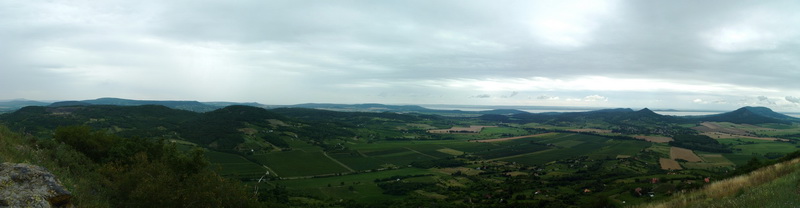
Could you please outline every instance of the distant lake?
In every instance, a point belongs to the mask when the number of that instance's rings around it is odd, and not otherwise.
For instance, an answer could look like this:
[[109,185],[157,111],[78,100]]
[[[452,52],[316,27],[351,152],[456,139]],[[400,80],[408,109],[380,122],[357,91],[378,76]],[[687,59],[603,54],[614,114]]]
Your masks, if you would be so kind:
[[783,114],[794,117],[800,118],[800,113],[783,113]]

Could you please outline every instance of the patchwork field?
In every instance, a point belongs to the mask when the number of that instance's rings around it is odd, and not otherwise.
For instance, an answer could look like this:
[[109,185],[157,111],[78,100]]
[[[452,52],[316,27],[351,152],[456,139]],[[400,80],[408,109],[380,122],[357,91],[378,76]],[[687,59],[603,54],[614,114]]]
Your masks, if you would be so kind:
[[567,159],[582,155],[586,155],[593,159],[616,158],[617,155],[623,154],[634,154],[651,145],[645,141],[617,140],[611,140],[605,137],[577,134],[563,134],[546,135],[547,138],[537,139],[533,141],[553,144],[558,148],[501,158],[502,161],[513,162],[530,165],[538,165],[562,159]]
[[705,169],[705,170],[717,168],[731,168],[736,165],[724,156],[720,154],[698,154],[704,162],[696,163],[686,163],[682,164],[687,168],[692,169]]

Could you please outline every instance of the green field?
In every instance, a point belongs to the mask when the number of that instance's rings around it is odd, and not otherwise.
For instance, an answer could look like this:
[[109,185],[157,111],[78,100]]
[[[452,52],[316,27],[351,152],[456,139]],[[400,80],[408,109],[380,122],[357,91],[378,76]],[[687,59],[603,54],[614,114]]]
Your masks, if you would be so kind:
[[777,154],[781,155],[787,153],[793,152],[798,150],[796,144],[787,143],[787,142],[772,141],[753,139],[742,138],[740,139],[717,139],[722,144],[731,145],[731,148],[735,151],[732,153],[724,154],[724,156],[736,165],[745,165],[750,159],[755,158],[763,160],[766,159],[765,155],[770,154]]
[[281,177],[304,176],[308,176],[330,174],[348,172],[346,168],[338,164],[320,152],[288,151],[284,152],[276,152],[264,154],[254,155],[253,158],[275,171],[277,175]]
[[[556,143],[569,141],[570,147],[561,147],[554,149],[537,152],[516,157],[502,159],[503,161],[514,162],[529,165],[539,165],[553,161],[572,158],[583,155],[592,155],[592,157],[616,157],[615,151],[633,152],[636,149],[640,150],[646,147],[645,143],[640,143],[637,141],[620,141],[617,147],[608,147],[611,149],[604,149],[607,145],[608,138],[596,136],[576,134],[567,134],[558,136],[551,136],[550,138],[542,139],[539,141]],[[624,144],[630,142],[632,145]]]
[[528,132],[524,130],[519,128],[499,127],[486,127],[488,128],[483,128],[483,129],[480,133],[480,135],[496,137],[502,137],[519,136],[526,135],[529,133]]
[[308,152],[319,151],[323,150],[319,146],[315,146],[307,143],[307,142],[297,139],[287,138],[283,138],[289,145],[293,150],[300,150]]
[[[288,187],[289,190],[296,191],[323,198],[337,199],[351,199],[362,202],[377,202],[381,200],[399,199],[403,197],[383,194],[383,190],[374,183],[374,180],[379,179],[388,178],[393,176],[422,175],[426,174],[443,175],[443,174],[425,169],[411,168],[402,168],[404,169],[391,170],[331,177],[304,179],[271,181],[270,183],[274,185],[282,185]],[[430,177],[426,177],[422,180],[431,180]],[[403,180],[420,180],[416,178]],[[348,190],[351,185],[354,191]]]
[[597,150],[588,154],[591,159],[595,159],[614,158],[619,155],[634,155],[646,148],[651,146],[652,143],[643,141],[629,140],[607,140],[604,146]]
[[214,151],[207,151],[206,156],[213,165],[218,165],[220,168],[219,173],[222,175],[235,177],[238,176],[254,177],[258,177],[262,175],[266,172],[266,169],[260,165],[250,161],[246,159],[241,156],[233,154]]

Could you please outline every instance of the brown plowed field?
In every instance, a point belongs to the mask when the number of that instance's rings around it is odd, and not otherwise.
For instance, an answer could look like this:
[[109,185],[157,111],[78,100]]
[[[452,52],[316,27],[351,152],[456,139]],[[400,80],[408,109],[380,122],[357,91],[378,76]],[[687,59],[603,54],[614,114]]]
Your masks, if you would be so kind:
[[682,168],[678,162],[672,159],[664,158],[660,158],[659,161],[662,170],[681,170]]
[[568,129],[567,131],[577,132],[582,133],[588,132],[589,133],[612,133],[612,131],[611,130],[599,129]]
[[723,139],[742,138],[746,138],[763,140],[770,141],[779,141],[777,140],[784,141],[788,141],[790,140],[768,137],[762,137],[746,136],[729,134],[725,133],[715,132],[705,132],[700,134],[708,136],[714,139]]
[[670,155],[671,159],[675,160],[676,159],[683,159],[690,162],[700,162],[704,161],[691,150],[683,148],[675,147],[671,147],[670,150]]
[[634,136],[634,138],[639,139],[641,139],[649,142],[660,143],[667,143],[674,140],[670,137],[658,136],[646,136],[636,135],[638,136]]
[[428,130],[429,133],[480,133],[480,132],[483,128],[490,127],[498,127],[496,126],[471,126],[469,127],[453,127],[449,129]]

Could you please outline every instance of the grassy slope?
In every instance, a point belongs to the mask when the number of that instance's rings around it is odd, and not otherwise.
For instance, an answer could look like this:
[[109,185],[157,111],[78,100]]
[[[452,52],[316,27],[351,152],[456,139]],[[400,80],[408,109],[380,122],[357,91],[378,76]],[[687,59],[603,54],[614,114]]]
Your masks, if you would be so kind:
[[722,208],[737,207],[800,207],[800,159],[795,159],[790,161],[770,166],[754,171],[749,174],[735,177],[710,184],[704,188],[696,191],[680,195],[677,195],[670,200],[662,203],[646,205],[641,207],[657,208],[666,207],[718,207]]

